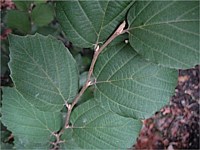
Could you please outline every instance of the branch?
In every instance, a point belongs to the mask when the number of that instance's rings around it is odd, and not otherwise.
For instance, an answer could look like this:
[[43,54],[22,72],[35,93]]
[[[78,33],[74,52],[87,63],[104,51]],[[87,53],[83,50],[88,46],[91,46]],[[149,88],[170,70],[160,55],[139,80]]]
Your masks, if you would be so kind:
[[70,117],[72,110],[77,103],[80,98],[89,86],[93,84],[91,80],[91,76],[92,76],[95,64],[99,55],[105,47],[109,45],[116,37],[126,32],[127,32],[124,28],[126,24],[126,23],[124,20],[123,22],[116,30],[107,40],[99,49],[99,45],[98,44],[95,48],[95,52],[93,56],[93,57],[89,70],[86,82],[78,94],[74,99],[72,103],[72,104],[65,103],[68,110],[65,121],[65,125],[64,126],[60,131],[58,134],[55,134],[57,138],[56,142],[53,144],[57,147],[60,142],[60,136],[65,132],[63,131],[67,128],[69,128]]

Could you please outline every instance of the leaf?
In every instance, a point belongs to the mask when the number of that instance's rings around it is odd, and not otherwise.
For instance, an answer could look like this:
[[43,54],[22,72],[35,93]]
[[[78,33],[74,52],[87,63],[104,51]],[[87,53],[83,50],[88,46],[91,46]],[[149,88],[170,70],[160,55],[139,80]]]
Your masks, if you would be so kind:
[[[85,82],[86,84],[88,73],[88,71],[83,72],[81,75],[80,73],[79,81],[79,85],[80,87],[84,86]],[[80,54],[79,56],[81,57]]]
[[63,30],[71,42],[76,46],[85,48],[94,47],[94,44],[104,42],[111,34],[115,29],[124,19],[127,11],[134,2],[135,1],[107,1],[109,0],[103,1],[83,1],[77,0],[75,1],[67,1],[57,2],[56,9],[57,18],[61,25]]
[[38,5],[39,4],[46,3],[48,1],[46,0],[34,0],[34,4]]
[[57,33],[58,35],[58,30],[49,26],[46,26],[38,28],[36,32],[43,35],[48,36],[46,35],[51,35],[56,37]]
[[53,20],[54,16],[54,11],[52,6],[47,4],[37,4],[35,8],[33,10],[31,14],[31,17],[34,23],[39,26],[43,26],[48,24]]
[[8,143],[5,143],[1,142],[1,150],[12,150],[13,149],[13,145]]
[[99,57],[95,66],[94,71],[94,75],[96,79],[96,90],[94,96],[101,104],[103,106],[123,116],[137,118],[145,118],[150,116],[157,110],[166,104],[169,99],[173,94],[177,81],[177,71],[173,69],[170,69],[158,66],[157,65],[147,61],[142,58],[131,48],[129,44],[122,43],[117,45],[107,48]]
[[80,105],[85,102],[93,98],[94,98],[94,91],[93,87],[89,87],[80,98],[77,104],[77,106]]
[[128,14],[129,32],[130,33],[129,37],[131,46],[140,54],[146,58],[146,59],[164,66],[172,68],[190,68],[200,63],[199,36],[200,38],[199,29],[199,1],[138,1],[133,5]]
[[31,1],[25,1],[13,0],[13,1],[17,8],[18,9],[22,11],[28,11],[30,7],[31,3]]
[[27,12],[25,12],[17,10],[11,10],[7,12],[7,17],[6,15],[7,21],[8,28],[9,27],[13,29],[17,29],[20,32],[24,34],[28,33],[29,31],[30,33],[31,27],[31,22],[29,20],[29,16]]
[[14,35],[9,36],[10,48],[10,56],[11,60],[9,64],[11,71],[11,76],[13,80],[18,91],[32,104],[39,109],[45,111],[60,111],[65,103],[65,101],[71,102],[75,96],[77,92],[78,88],[78,73],[76,63],[69,51],[64,47],[63,43],[62,43],[51,36],[46,37],[38,34],[33,35],[29,35],[25,37],[18,36]]
[[75,142],[74,139],[70,139],[66,141],[65,140],[64,144],[63,144],[59,147],[61,147],[61,150],[65,150],[68,149],[66,150],[70,149],[79,150],[84,148],[80,148]]
[[128,44],[128,34],[124,33],[125,34],[121,34],[121,35],[116,37],[109,45],[109,46],[113,46],[119,44],[123,42],[126,43],[127,42]]
[[61,138],[64,142],[65,140],[64,144],[61,144],[60,147],[61,150],[69,149],[73,149],[77,150],[82,149],[82,148],[78,146],[76,142],[73,138],[72,135],[73,137],[73,132],[72,128],[67,128],[69,129],[65,129],[64,133]]
[[50,143],[34,143],[34,141],[30,141],[26,139],[21,139],[17,137],[15,137],[14,140],[15,149],[20,150],[37,150],[35,149],[40,150],[49,150],[51,146]]
[[29,103],[29,100],[28,100],[21,95],[21,94],[17,89],[13,88],[3,88],[3,92],[2,111],[2,121],[5,126],[17,137],[21,139],[23,142],[28,143],[28,141],[32,143],[48,143],[50,142],[50,138],[53,138],[52,133],[59,130],[61,125],[61,121],[62,121],[60,112],[44,112],[39,110]]
[[[141,123],[139,120],[135,120],[131,118],[125,118],[116,114],[111,111],[107,110],[102,107],[100,107],[93,99],[77,107],[72,113],[71,118],[72,128],[73,132],[69,130],[67,135],[73,138],[67,138],[71,140],[66,140],[65,147],[66,150],[68,148],[67,144],[68,142],[70,146],[71,145],[69,141],[83,149],[126,149],[132,147],[136,139],[138,134],[141,127]],[[69,135],[72,134],[71,136]]]

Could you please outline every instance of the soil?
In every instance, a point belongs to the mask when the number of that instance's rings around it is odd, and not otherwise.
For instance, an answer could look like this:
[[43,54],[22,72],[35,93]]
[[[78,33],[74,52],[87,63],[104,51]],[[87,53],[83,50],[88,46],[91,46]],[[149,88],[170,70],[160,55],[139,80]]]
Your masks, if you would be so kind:
[[195,68],[184,70],[179,70],[178,84],[175,90],[175,95],[170,99],[170,104],[162,108],[160,111],[156,112],[154,116],[143,121],[143,126],[142,128],[136,144],[135,144],[133,149],[165,149],[171,150],[184,149],[200,149],[200,137],[199,139],[200,131],[200,118],[199,114],[200,106],[200,81],[199,83],[200,76],[199,72],[200,66],[196,66]]

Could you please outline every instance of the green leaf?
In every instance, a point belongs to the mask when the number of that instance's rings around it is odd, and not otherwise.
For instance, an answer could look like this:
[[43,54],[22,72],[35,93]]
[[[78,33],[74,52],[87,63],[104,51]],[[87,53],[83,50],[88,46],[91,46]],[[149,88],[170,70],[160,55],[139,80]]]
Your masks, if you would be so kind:
[[139,120],[135,120],[131,118],[126,118],[118,115],[107,109],[105,109],[101,107],[93,99],[77,107],[72,113],[71,118],[72,128],[73,132],[69,130],[67,135],[72,134],[70,139],[66,141],[65,146],[66,150],[68,147],[68,142],[71,146],[70,141],[71,139],[72,143],[77,145],[83,149],[126,149],[131,147],[134,143],[136,139],[141,127],[141,123]]
[[199,31],[199,1],[138,1],[133,5],[128,14],[129,32],[130,43],[133,48],[140,54],[146,58],[146,59],[164,66],[172,68],[190,68],[200,63],[200,59],[199,58],[200,54],[199,41],[200,36]]
[[82,149],[82,148],[78,146],[76,142],[72,136],[73,136],[73,129],[71,128],[67,128],[69,129],[65,129],[64,133],[61,138],[64,142],[65,141],[64,143],[59,146],[61,146],[61,150],[63,150],[68,149],[66,150],[71,149],[76,149],[77,150]]
[[51,35],[56,37],[56,35],[58,31],[55,29],[49,26],[43,26],[45,27],[41,27],[36,30],[37,33],[47,36],[47,35]]
[[16,87],[19,92],[31,103],[39,109],[45,111],[60,111],[65,103],[65,101],[71,102],[75,96],[77,92],[78,88],[78,73],[75,61],[70,53],[67,48],[64,47],[63,43],[57,40],[51,36],[42,36],[38,34],[33,35],[29,35],[24,37],[20,36],[13,35],[9,36],[10,48],[10,56],[11,60],[9,64],[11,71],[11,76]]
[[28,143],[27,141],[35,143],[48,143],[49,145],[50,140],[53,136],[52,133],[57,131],[60,129],[61,125],[61,121],[62,121],[60,112],[44,112],[39,110],[29,103],[29,100],[28,100],[22,96],[20,92],[14,88],[3,88],[3,92],[2,111],[2,121],[5,126],[11,131],[12,131],[13,135],[20,138],[23,142]]
[[31,17],[33,21],[33,23],[39,26],[43,26],[49,24],[54,18],[54,11],[52,6],[48,4],[38,4],[33,10],[31,14]]
[[31,27],[31,22],[30,22],[28,13],[26,12],[21,11],[17,10],[11,10],[7,12],[7,17],[6,15],[7,21],[8,28],[9,27],[13,29],[17,29],[20,32],[24,34],[28,33],[29,31],[30,33]]
[[173,94],[177,81],[177,71],[173,69],[166,68],[158,66],[152,63],[145,60],[140,56],[131,48],[129,44],[122,43],[117,45],[107,48],[99,57],[95,66],[94,71],[94,75],[96,79],[96,89],[94,97],[101,103],[101,105],[121,115],[136,118],[143,118],[148,117],[154,113],[157,110],[166,104],[169,99]]
[[125,34],[121,34],[121,35],[116,37],[109,45],[109,46],[113,46],[121,43],[124,42],[124,43],[128,43],[128,34],[124,33]]
[[71,42],[75,45],[79,47],[83,47],[86,48],[90,47],[94,47],[94,44],[98,43],[103,42],[107,39],[120,23],[121,22],[125,19],[125,16],[127,11],[133,3],[135,1],[107,1],[109,0],[103,1],[98,0],[96,1],[82,1],[76,0],[78,1],[67,1],[57,2],[56,9],[57,18],[61,25],[63,30]]
[[[80,87],[84,86],[85,82],[86,84],[88,73],[88,71],[86,71],[81,74],[80,75],[79,79],[80,77],[79,81],[79,85]],[[79,56],[81,57],[80,54]]]
[[34,0],[34,4],[38,5],[39,4],[46,3],[48,1],[46,0]]
[[89,87],[84,93],[79,100],[77,104],[78,105],[80,105],[85,102],[93,98],[94,98],[94,88],[93,87]]
[[12,150],[13,149],[13,145],[8,143],[5,143],[1,142],[1,150]]
[[14,143],[15,149],[20,150],[49,150],[51,147],[50,143],[36,143],[33,141],[32,141],[25,139],[20,139],[20,138],[15,136],[14,139]]
[[24,11],[27,11],[27,13],[29,9],[31,4],[31,1],[25,1],[13,0],[14,4],[16,5],[17,9]]

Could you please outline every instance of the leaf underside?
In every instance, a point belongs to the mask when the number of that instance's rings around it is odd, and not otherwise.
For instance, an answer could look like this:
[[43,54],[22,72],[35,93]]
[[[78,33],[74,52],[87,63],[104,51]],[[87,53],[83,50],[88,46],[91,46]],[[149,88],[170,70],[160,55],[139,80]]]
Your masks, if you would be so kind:
[[70,102],[75,96],[77,92],[78,88],[78,73],[75,61],[68,50],[64,46],[61,42],[50,36],[46,37],[38,34],[34,35],[29,35],[25,37],[18,36],[14,35],[9,36],[10,48],[10,54],[11,62],[10,60],[9,65],[11,72],[11,76],[13,80],[18,91],[31,103],[39,109],[45,111],[60,111],[66,101]]
[[165,68],[152,63],[145,60],[135,52],[129,44],[122,43],[117,45],[109,47],[100,55],[97,61],[94,72],[95,78],[97,79],[96,84],[95,98],[105,107],[121,115],[136,118],[145,118],[151,115],[157,110],[166,104],[172,94],[173,96],[175,86],[177,82],[177,71],[173,69]]
[[25,139],[22,138],[22,139],[16,136],[14,138],[14,145],[15,149],[20,150],[37,150],[35,149],[40,150],[49,150],[51,147],[50,142],[44,143],[36,143],[33,141],[32,141]]
[[95,0],[97,1],[67,1],[57,2],[56,11],[57,16],[58,20],[61,25],[63,30],[69,39],[74,45],[85,48],[94,47],[94,44],[97,44],[105,41],[111,34],[120,23],[121,22],[125,19],[125,16],[127,11],[133,3],[135,1],[101,1]]
[[200,63],[199,55],[200,57],[199,41],[200,37],[199,28],[199,21],[200,23],[199,14],[199,1],[149,1],[137,1],[131,8],[128,14],[129,32],[129,37],[131,46],[140,54],[148,60],[167,67],[180,69],[181,68],[190,68]]
[[4,125],[12,132],[15,137],[17,137],[26,144],[37,143],[45,144],[45,142],[48,146],[50,140],[52,136],[52,133],[59,130],[61,125],[61,113],[57,112],[44,112],[39,110],[29,103],[31,102],[25,98],[24,98],[18,90],[14,88],[4,88],[3,91],[2,112],[2,117],[1,119]]
[[[118,148],[119,149],[126,149],[131,147],[136,139],[138,134],[141,127],[141,123],[139,120],[135,120],[131,118],[126,118],[118,115],[100,106],[92,99],[83,104],[74,110],[71,116],[72,129],[72,133],[68,132],[70,134],[72,134],[72,138],[69,139],[73,141],[82,149],[114,149]],[[67,142],[70,142],[68,141],[67,140],[64,147],[69,148]]]

